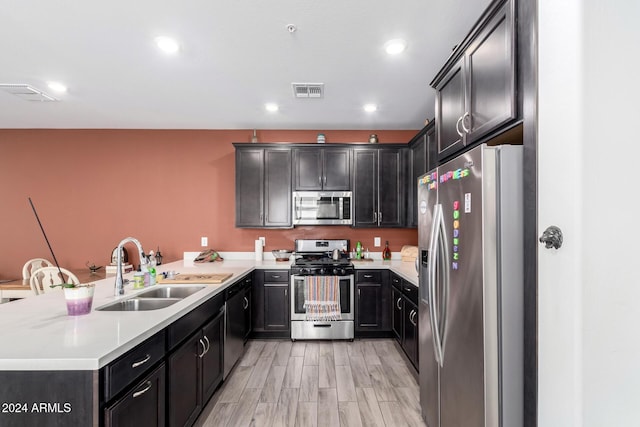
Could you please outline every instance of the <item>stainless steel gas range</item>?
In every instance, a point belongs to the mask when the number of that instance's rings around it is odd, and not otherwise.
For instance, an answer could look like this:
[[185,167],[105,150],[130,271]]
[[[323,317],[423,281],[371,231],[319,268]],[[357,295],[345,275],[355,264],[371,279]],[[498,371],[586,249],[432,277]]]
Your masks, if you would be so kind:
[[[354,339],[354,267],[348,257],[349,249],[349,240],[313,240],[303,239],[295,241],[295,261],[291,268],[291,340],[297,340]],[[309,302],[309,283],[311,278],[324,279],[334,284],[330,286],[339,286],[339,314],[335,320],[319,320],[308,313],[308,308],[304,304]],[[321,284],[324,280],[315,280]]]

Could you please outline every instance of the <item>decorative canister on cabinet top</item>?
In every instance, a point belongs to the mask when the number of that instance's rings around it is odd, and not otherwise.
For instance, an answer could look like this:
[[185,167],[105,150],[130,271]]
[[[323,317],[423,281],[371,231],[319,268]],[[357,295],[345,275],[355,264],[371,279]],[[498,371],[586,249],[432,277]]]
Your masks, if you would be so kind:
[[375,144],[378,143],[378,138],[376,134],[371,134],[369,137],[369,143]]
[[326,142],[325,134],[321,133],[318,133],[317,136],[317,143],[321,144]]

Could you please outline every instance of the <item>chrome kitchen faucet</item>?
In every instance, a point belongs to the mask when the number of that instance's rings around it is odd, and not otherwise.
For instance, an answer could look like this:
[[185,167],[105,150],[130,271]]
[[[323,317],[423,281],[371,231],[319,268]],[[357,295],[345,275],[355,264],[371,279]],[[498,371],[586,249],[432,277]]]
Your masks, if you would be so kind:
[[117,266],[116,270],[115,291],[115,296],[119,296],[124,294],[124,286],[122,266],[122,248],[126,242],[131,242],[135,244],[140,254],[140,264],[142,265],[147,264],[147,260],[140,242],[136,239],[132,237],[127,237],[118,244],[116,251],[117,253]]

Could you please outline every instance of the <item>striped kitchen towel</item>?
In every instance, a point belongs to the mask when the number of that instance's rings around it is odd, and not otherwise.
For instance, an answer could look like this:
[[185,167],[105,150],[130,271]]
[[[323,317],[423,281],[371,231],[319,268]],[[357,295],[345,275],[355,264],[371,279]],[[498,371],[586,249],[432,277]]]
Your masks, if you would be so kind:
[[305,300],[304,307],[306,311],[306,319],[314,321],[324,321],[341,320],[340,295],[340,278],[336,276],[305,276]]

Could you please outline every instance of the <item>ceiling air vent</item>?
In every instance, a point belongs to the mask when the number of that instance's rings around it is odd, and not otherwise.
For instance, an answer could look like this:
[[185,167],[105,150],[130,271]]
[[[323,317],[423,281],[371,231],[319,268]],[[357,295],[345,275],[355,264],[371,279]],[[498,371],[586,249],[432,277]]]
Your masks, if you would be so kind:
[[324,90],[324,83],[292,83],[294,97],[299,98],[323,98]]
[[0,89],[8,93],[28,101],[48,102],[59,101],[46,93],[27,84],[0,84]]

